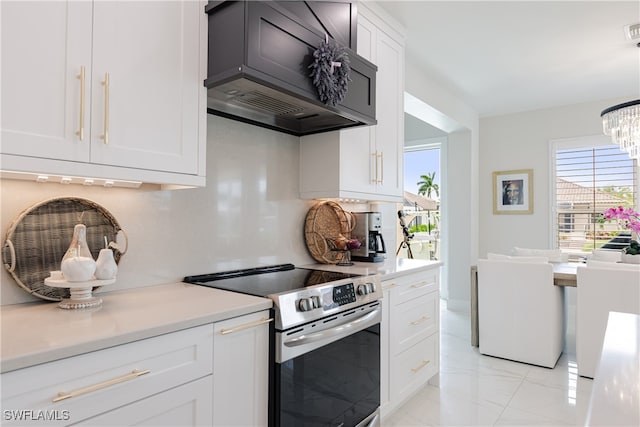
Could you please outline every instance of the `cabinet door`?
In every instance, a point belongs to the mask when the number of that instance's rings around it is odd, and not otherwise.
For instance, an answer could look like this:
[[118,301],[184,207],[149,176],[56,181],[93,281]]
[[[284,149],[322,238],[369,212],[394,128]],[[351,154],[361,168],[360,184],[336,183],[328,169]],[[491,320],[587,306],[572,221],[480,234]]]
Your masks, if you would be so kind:
[[[0,1],[2,45],[1,98],[2,153],[56,159],[79,161],[89,161],[89,90],[91,71],[91,32],[92,6],[90,2],[67,1]],[[85,99],[81,100],[82,81],[77,77],[85,66]],[[78,133],[84,124],[86,131],[82,141]],[[81,105],[85,106],[81,118]]]
[[255,427],[266,426],[268,419],[269,323],[269,311],[264,311],[214,324],[214,385],[213,408],[214,426],[251,426]]
[[[184,0],[159,2],[137,1],[100,1],[94,3],[93,63],[92,84],[93,89],[91,139],[91,162],[100,164],[183,173],[196,173],[198,169],[198,140],[205,109],[199,102],[199,92],[203,90],[200,30],[206,21],[202,2]],[[108,74],[108,85],[104,83]]]
[[120,408],[116,409],[74,425],[93,426],[208,426],[212,423],[212,375],[163,392]]
[[403,193],[403,158],[404,134],[403,123],[404,107],[403,103],[404,83],[404,52],[402,46],[382,31],[377,31],[376,58],[378,66],[376,116],[378,120],[376,131],[377,174],[378,194],[402,197]]
[[[377,189],[376,174],[376,164],[377,160],[375,151],[376,125],[341,130],[340,173],[341,178],[340,189],[350,192],[368,194],[375,194]],[[357,54],[379,66],[376,56],[377,28],[363,17],[359,16],[358,23]],[[382,100],[376,92],[376,117],[379,123],[381,119],[378,105]],[[381,84],[379,71],[378,71],[376,88]]]

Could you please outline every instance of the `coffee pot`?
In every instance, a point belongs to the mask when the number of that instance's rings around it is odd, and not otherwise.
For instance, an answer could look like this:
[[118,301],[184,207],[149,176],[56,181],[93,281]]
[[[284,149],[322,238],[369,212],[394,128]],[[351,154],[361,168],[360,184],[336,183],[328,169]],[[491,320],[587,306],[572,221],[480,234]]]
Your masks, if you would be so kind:
[[382,216],[380,212],[352,212],[355,219],[355,226],[352,232],[352,238],[358,239],[361,243],[361,247],[358,249],[351,250],[351,259],[355,261],[374,262],[383,262],[386,258],[386,249],[383,237],[381,231],[382,227],[381,220]]

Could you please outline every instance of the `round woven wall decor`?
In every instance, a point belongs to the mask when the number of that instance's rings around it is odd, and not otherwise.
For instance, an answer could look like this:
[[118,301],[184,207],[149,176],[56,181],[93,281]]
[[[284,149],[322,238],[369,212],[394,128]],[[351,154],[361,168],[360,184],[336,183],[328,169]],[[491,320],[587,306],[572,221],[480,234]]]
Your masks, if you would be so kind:
[[[2,252],[3,263],[5,267],[18,284],[29,293],[45,300],[58,301],[70,297],[69,289],[50,287],[44,284],[44,279],[50,276],[50,271],[60,270],[61,261],[71,242],[75,225],[81,223],[87,226],[87,241],[93,257],[97,259],[99,253],[105,246],[105,236],[108,242],[116,242],[118,233],[122,232],[126,240],[126,234],[112,214],[101,206],[90,200],[72,197],[62,197],[40,202],[22,212],[9,227]],[[114,253],[114,258],[117,264],[128,248],[122,250],[116,245],[110,246]]]
[[315,260],[321,263],[330,264],[336,264],[342,260],[344,252],[333,250],[329,241],[333,242],[340,234],[350,239],[351,232],[355,226],[355,217],[349,212],[344,211],[339,204],[331,201],[323,201],[317,203],[309,209],[305,221],[305,239],[307,247],[310,253]]

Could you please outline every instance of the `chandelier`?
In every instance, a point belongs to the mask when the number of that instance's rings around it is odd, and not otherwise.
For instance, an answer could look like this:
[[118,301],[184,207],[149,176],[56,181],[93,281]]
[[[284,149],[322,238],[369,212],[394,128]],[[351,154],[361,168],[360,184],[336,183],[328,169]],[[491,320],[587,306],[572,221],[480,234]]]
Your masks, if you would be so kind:
[[640,161],[640,99],[609,107],[602,112],[601,115],[603,123],[603,131],[605,135],[611,136],[613,143],[619,145],[621,149],[627,152],[631,158]]

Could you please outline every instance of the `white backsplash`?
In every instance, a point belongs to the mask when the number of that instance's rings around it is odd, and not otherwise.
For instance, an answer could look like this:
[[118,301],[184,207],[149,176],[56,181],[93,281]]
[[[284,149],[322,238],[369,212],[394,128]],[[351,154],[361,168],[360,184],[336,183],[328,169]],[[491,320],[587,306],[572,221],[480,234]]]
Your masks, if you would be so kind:
[[[304,243],[304,222],[306,213],[315,201],[299,199],[299,138],[211,115],[208,115],[207,184],[205,188],[159,191],[156,187],[143,185],[140,189],[102,188],[8,180],[0,180],[1,198],[1,224],[3,241],[9,227],[22,211],[41,201],[57,197],[82,197],[96,202],[113,214],[128,236],[129,248],[119,263],[116,283],[97,292],[104,292],[181,281],[184,276],[262,265],[293,263],[297,265],[315,263]],[[383,213],[383,231],[387,246],[387,257],[395,257],[396,204],[343,204],[344,210],[357,211],[377,210]],[[19,287],[6,270],[1,268],[0,304],[6,305],[40,300]],[[117,241],[124,246],[124,238]]]
[[[43,200],[63,196],[80,197],[92,200],[111,212],[128,235],[129,249],[120,262],[116,283],[102,290],[109,291],[179,281],[186,275],[261,265],[291,262],[295,264],[314,263],[304,244],[304,218],[313,201],[301,200],[298,195],[298,176],[299,140],[295,137],[209,115],[208,120],[207,187],[195,189],[154,191],[148,189],[91,188],[77,185],[40,184],[23,181],[1,180],[1,223],[3,240],[11,223],[22,211]],[[2,305],[38,300],[17,285],[6,269],[2,268],[0,295]]]

